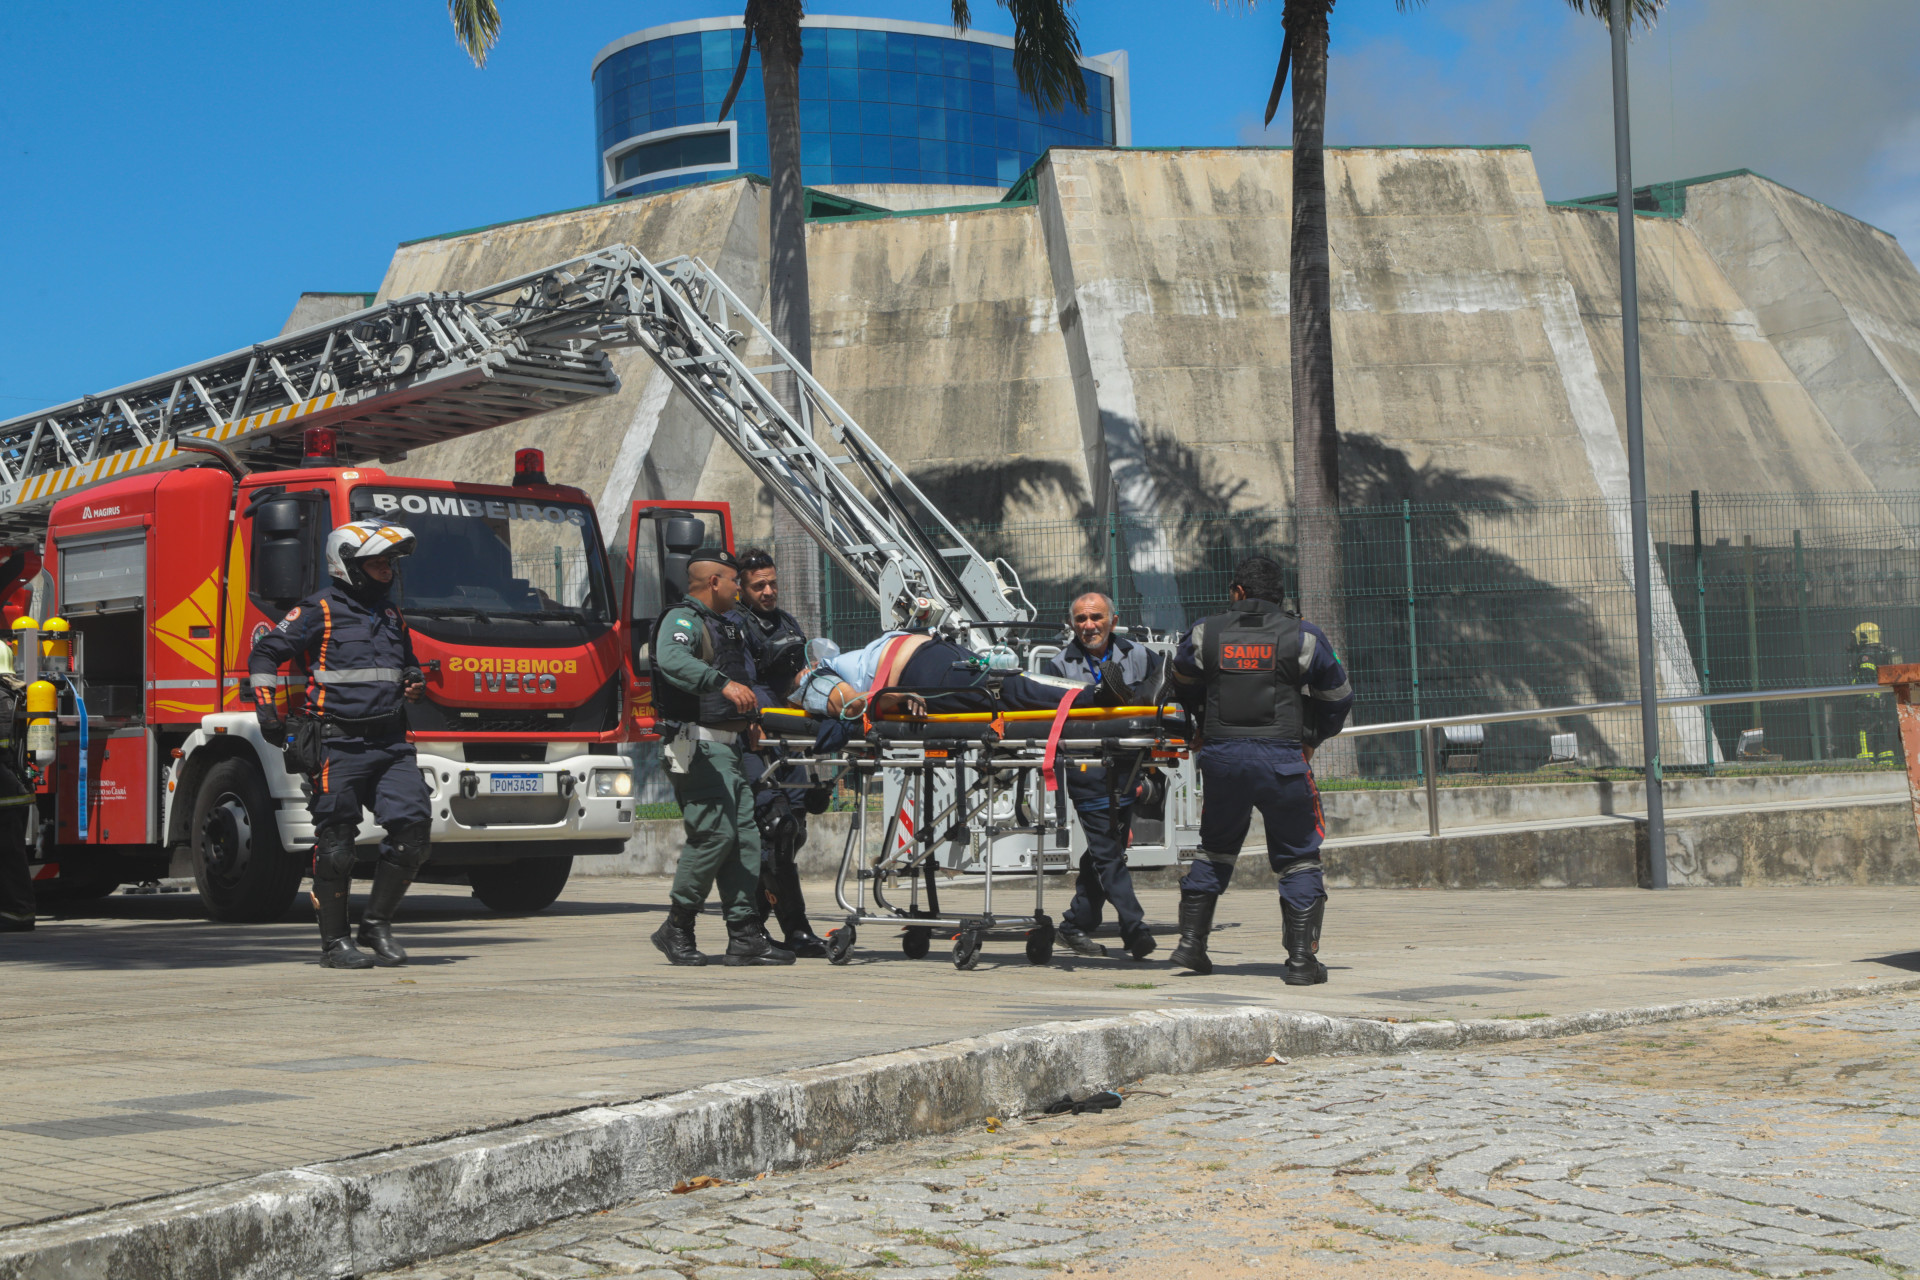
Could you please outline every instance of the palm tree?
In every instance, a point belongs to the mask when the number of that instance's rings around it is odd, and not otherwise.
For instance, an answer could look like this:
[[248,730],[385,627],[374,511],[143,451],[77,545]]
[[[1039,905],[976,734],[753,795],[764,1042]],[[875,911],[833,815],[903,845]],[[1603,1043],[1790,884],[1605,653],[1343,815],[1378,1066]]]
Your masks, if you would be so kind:
[[[1345,652],[1339,500],[1339,441],[1335,411],[1324,145],[1330,14],[1337,0],[1282,0],[1283,43],[1263,122],[1271,125],[1290,71],[1293,79],[1292,218],[1290,249],[1290,351],[1293,418],[1293,452],[1301,611],[1326,629],[1338,650]],[[1666,0],[1629,0],[1629,24],[1652,25]],[[1575,12],[1590,12],[1609,24],[1613,0],[1564,0]],[[1425,0],[1395,0],[1402,12]],[[1251,10],[1260,0],[1241,0]]]
[[[811,368],[810,310],[801,157],[798,68],[802,55],[800,31],[806,0],[746,0],[741,57],[716,119],[725,120],[744,81],[754,49],[760,50],[771,175],[769,218],[769,329],[803,367]],[[1088,100],[1078,64],[1080,46],[1070,0],[997,0],[1015,20],[1013,65],[1021,91],[1037,105],[1056,111],[1069,101],[1084,111]],[[458,40],[479,66],[497,37],[500,22],[494,0],[447,0]],[[818,628],[820,592],[818,567],[810,557],[783,567],[783,593],[793,611],[811,629]],[[805,545],[802,529],[781,503],[773,508],[776,544]],[[951,0],[952,23],[958,32],[971,27],[970,0]],[[793,412],[798,410],[798,388],[776,380],[774,390]]]

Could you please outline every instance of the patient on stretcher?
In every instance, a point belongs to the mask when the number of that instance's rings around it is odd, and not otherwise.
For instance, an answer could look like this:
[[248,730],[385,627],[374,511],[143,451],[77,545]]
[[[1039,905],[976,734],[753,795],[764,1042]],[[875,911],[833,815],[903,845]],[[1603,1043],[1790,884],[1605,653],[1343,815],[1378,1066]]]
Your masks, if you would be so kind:
[[[1107,707],[1152,702],[1158,691],[1123,688],[1108,678],[1091,685],[1017,672],[992,675],[978,667],[976,652],[926,633],[888,632],[860,651],[829,656],[823,650],[787,691],[788,702],[818,716],[845,719],[899,715],[918,717],[933,713],[1055,710],[1071,695],[1071,707]],[[997,701],[991,687],[996,678],[1000,684]]]

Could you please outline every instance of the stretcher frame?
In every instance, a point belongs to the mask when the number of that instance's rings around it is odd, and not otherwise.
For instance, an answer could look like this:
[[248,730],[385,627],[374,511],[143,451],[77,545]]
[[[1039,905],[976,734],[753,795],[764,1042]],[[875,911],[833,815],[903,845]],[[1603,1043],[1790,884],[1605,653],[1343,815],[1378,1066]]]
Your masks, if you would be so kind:
[[[979,736],[941,736],[945,723],[990,720],[982,714],[929,717],[922,738],[892,738],[870,733],[830,759],[788,755],[788,762],[839,766],[851,780],[856,802],[835,883],[835,900],[845,922],[826,936],[830,962],[848,963],[861,926],[899,926],[903,953],[914,960],[928,955],[935,933],[953,938],[953,964],[963,970],[975,968],[988,937],[1022,937],[1028,963],[1045,964],[1051,959],[1058,928],[1046,908],[1047,878],[1074,870],[1070,809],[1060,773],[1090,755],[1124,752],[1156,765],[1186,757],[1185,724],[1165,723],[1162,732],[1095,738],[1002,738],[992,731]],[[943,874],[978,876],[982,895],[979,911],[942,911],[939,882]],[[996,881],[1031,876],[1033,884],[1032,910],[995,911]],[[1023,866],[1005,867],[997,851],[1002,841],[1030,839]],[[1158,719],[1157,708],[1136,708],[1130,717],[1111,710],[1069,716],[1072,720]],[[869,804],[876,792],[886,798],[879,823]],[[1043,780],[1051,767],[1058,785],[1049,791]],[[1040,718],[1009,712],[1006,719]]]

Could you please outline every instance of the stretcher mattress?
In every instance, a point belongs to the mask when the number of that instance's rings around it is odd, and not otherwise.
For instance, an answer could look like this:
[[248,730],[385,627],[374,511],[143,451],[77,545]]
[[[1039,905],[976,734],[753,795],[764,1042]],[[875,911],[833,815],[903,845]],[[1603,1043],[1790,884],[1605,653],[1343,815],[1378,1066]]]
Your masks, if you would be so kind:
[[[991,713],[936,714],[917,720],[889,716],[873,722],[872,729],[885,739],[910,741],[979,740],[992,731],[1005,741],[1046,741],[1052,734],[1056,713],[1049,711],[1004,712],[997,727]],[[1090,746],[1108,738],[1156,738],[1179,743],[1187,738],[1187,720],[1179,707],[1162,708],[1147,707],[1090,708],[1070,711],[1061,732],[1061,744],[1082,743]],[[826,721],[799,711],[770,709],[762,713],[763,728],[783,741],[810,741]]]

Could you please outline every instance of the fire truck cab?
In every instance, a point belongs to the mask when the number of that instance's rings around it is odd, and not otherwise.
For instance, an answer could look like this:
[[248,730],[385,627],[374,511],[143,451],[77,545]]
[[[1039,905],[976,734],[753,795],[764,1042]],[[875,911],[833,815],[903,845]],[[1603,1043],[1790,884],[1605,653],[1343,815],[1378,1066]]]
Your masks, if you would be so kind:
[[[511,485],[492,486],[400,477],[374,467],[315,466],[238,475],[217,466],[196,466],[94,484],[51,508],[39,616],[67,620],[73,672],[61,690],[55,758],[43,764],[33,841],[38,877],[57,876],[69,894],[103,893],[124,882],[191,873],[210,915],[221,920],[274,920],[287,910],[309,865],[314,838],[304,777],[286,771],[279,748],[262,741],[246,681],[252,643],[325,582],[324,539],[335,525],[370,516],[407,526],[419,538],[415,554],[401,561],[394,590],[428,683],[407,714],[433,804],[432,854],[422,879],[467,880],[484,904],[506,911],[540,910],[564,887],[574,855],[620,852],[634,823],[634,777],[620,746],[644,726],[631,634],[633,570],[611,571],[592,503],[580,489],[547,484],[538,451],[524,450]],[[303,705],[304,673],[288,671],[282,693],[296,712]],[[359,834],[368,863],[384,834],[367,816]]]

